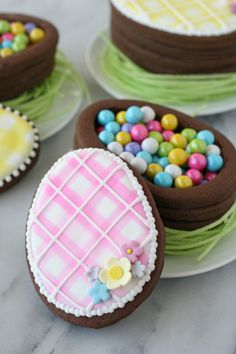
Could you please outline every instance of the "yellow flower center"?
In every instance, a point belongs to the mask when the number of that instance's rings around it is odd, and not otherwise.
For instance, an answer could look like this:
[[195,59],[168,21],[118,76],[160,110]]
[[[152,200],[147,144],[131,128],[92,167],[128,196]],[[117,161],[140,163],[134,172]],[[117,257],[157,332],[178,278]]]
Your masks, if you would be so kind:
[[133,250],[129,248],[127,250],[127,254],[129,255],[133,253]]
[[122,277],[124,272],[123,271],[122,267],[118,266],[113,266],[108,269],[108,274],[109,278],[113,280],[117,280],[121,278]]

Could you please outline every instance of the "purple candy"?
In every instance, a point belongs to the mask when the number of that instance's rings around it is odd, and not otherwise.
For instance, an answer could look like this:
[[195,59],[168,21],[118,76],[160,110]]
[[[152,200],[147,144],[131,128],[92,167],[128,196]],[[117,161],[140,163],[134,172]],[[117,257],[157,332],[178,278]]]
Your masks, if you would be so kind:
[[121,127],[121,131],[124,131],[130,133],[132,128],[133,128],[134,125],[130,123],[126,123],[122,125],[124,126]]
[[38,26],[36,24],[32,22],[27,22],[29,23],[26,23],[24,27],[25,27],[26,32],[29,33]]
[[139,144],[136,142],[130,142],[132,143],[128,143],[125,147],[125,151],[132,153],[134,155],[135,155],[139,152],[141,151],[141,147],[140,144]]

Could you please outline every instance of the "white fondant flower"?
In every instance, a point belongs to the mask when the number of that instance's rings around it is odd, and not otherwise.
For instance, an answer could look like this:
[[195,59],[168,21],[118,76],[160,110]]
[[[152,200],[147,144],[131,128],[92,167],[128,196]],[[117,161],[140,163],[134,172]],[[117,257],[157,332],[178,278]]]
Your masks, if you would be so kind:
[[137,261],[132,267],[132,275],[133,277],[142,278],[146,269],[146,266],[144,265],[139,261]]
[[92,282],[98,279],[98,275],[99,271],[98,267],[95,267],[91,266],[89,270],[86,272],[86,276],[87,276],[90,282]]
[[110,258],[107,263],[107,268],[100,271],[99,274],[99,280],[103,283],[105,283],[110,290],[115,289],[121,286],[124,286],[130,282],[132,276],[130,271],[131,269],[131,264],[128,258],[124,257],[120,259],[114,258]]

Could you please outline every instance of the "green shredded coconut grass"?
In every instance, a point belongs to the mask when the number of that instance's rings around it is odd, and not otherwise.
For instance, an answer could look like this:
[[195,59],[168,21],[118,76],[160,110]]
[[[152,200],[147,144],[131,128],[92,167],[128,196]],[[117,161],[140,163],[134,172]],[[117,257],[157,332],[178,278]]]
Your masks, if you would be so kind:
[[172,75],[151,73],[140,67],[133,62],[118,49],[109,39],[104,33],[100,36],[105,42],[107,49],[101,55],[100,59],[103,72],[109,78],[110,82],[120,89],[134,97],[152,102],[166,105],[170,104],[175,105],[183,105],[196,103],[205,107],[209,102],[220,100],[234,96],[236,92],[236,73],[200,75]]
[[166,228],[166,239],[165,254],[168,256],[182,256],[196,254],[197,256],[197,260],[200,261],[206,257],[218,243],[236,227],[236,201],[233,206],[229,209],[225,215],[215,222],[209,225],[194,231],[185,231],[177,230]]
[[44,82],[30,91],[26,92],[14,99],[3,102],[4,105],[9,106],[22,112],[35,122],[57,118],[57,114],[64,114],[68,112],[72,109],[71,105],[65,105],[63,112],[56,112],[51,115],[46,115],[50,110],[53,105],[55,99],[59,94],[63,100],[63,93],[59,92],[67,80],[72,88],[72,93],[80,99],[84,95],[89,101],[89,95],[87,87],[80,75],[70,62],[65,57],[61,51],[57,51],[55,59],[55,66],[52,72]]

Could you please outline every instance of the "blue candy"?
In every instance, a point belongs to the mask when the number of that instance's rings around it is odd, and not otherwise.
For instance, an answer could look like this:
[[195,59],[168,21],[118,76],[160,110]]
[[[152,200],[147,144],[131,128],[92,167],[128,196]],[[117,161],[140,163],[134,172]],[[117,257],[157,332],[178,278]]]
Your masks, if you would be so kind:
[[197,138],[206,141],[204,142],[208,145],[214,144],[215,140],[215,138],[212,132],[208,130],[204,130],[200,131],[197,135]]
[[152,162],[152,157],[150,153],[145,151],[140,151],[139,153],[138,151],[137,157],[139,157],[145,160],[147,164],[151,164]]
[[216,172],[220,170],[223,166],[224,161],[222,157],[223,156],[221,156],[217,154],[209,154],[207,157],[207,170],[211,172]]
[[117,134],[120,130],[120,125],[116,122],[112,121],[105,125],[105,130],[112,132],[113,134]]
[[173,183],[173,179],[172,177],[169,173],[165,172],[161,172],[157,174],[156,174],[154,178],[154,183],[159,186],[162,187],[171,187]]
[[115,138],[113,133],[106,130],[102,130],[104,131],[100,132],[98,136],[101,141],[106,145],[107,145],[115,140],[113,139]]
[[98,120],[99,124],[104,125],[109,124],[107,123],[111,122],[115,120],[115,115],[112,111],[108,110],[103,110],[98,113]]
[[163,157],[159,158],[159,159],[157,163],[161,165],[163,168],[163,169],[169,165],[170,163],[167,157]]
[[154,163],[158,164],[159,162],[159,157],[157,155],[153,155],[152,158],[152,163]]
[[137,106],[130,106],[126,112],[126,119],[128,123],[135,124],[140,123],[143,118],[143,113],[139,107]]
[[125,123],[121,128],[121,130],[126,132],[130,133],[132,128],[133,128],[134,125],[130,123]]
[[4,40],[2,43],[2,47],[5,48],[12,48],[12,41],[8,40]]

